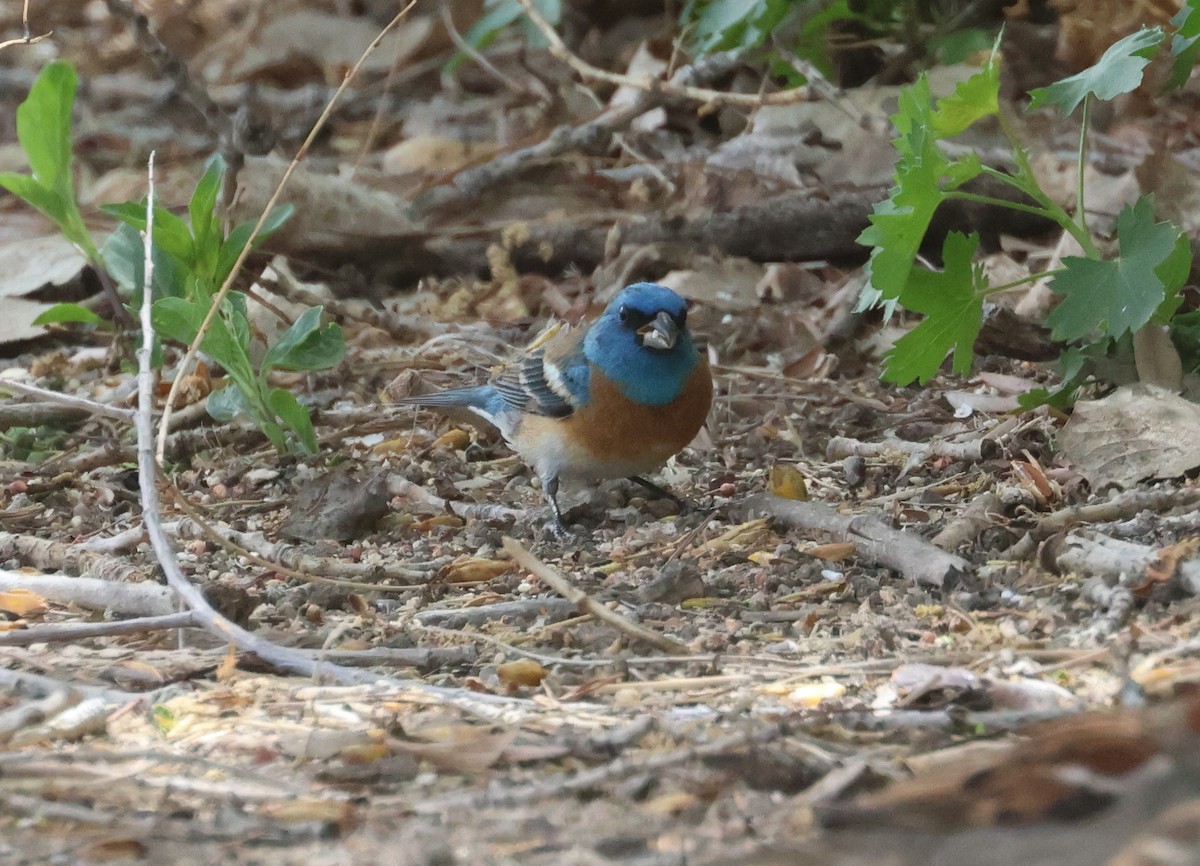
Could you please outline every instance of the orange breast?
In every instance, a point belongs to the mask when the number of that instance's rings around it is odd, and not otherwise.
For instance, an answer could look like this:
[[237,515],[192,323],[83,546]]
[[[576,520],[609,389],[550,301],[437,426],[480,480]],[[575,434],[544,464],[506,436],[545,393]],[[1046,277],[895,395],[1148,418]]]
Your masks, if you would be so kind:
[[688,444],[705,423],[712,402],[712,378],[707,360],[703,354],[680,395],[667,405],[649,406],[636,403],[621,394],[614,383],[592,371],[588,405],[562,421],[570,428],[567,438],[596,461],[634,465],[639,472],[656,468]]

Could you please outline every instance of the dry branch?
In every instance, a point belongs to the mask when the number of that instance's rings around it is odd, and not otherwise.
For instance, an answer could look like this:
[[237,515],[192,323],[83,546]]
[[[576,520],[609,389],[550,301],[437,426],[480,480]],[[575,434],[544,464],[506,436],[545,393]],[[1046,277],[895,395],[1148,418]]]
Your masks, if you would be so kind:
[[862,560],[891,568],[919,584],[936,587],[950,586],[970,569],[970,564],[962,558],[939,549],[915,534],[892,529],[880,520],[866,515],[842,515],[823,503],[788,500],[765,493],[751,497],[743,506],[749,515],[768,515],[792,528],[825,532],[855,544],[857,556]]

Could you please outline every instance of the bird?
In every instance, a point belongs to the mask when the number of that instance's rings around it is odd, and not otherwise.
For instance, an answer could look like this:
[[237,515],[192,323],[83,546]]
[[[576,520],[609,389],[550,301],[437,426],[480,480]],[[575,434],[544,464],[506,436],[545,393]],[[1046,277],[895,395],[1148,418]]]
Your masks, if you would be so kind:
[[1007,749],[940,762],[912,778],[855,799],[815,806],[813,812],[824,832],[809,839],[771,843],[732,857],[702,862],[707,866],[948,866],[1100,866],[1174,806],[1200,796],[1200,697],[1192,696],[1145,708],[1086,713],[1033,726],[1027,739]]
[[454,413],[466,410],[495,428],[541,479],[543,492],[553,512],[549,527],[560,538],[569,535],[558,500],[560,481],[627,478],[656,494],[683,504],[677,497],[645,478],[688,444],[704,425],[712,402],[713,382],[705,351],[700,351],[687,326],[687,302],[672,290],[655,282],[638,282],[621,290],[598,318],[577,328],[563,328],[496,371],[487,384],[401,398],[396,403]]

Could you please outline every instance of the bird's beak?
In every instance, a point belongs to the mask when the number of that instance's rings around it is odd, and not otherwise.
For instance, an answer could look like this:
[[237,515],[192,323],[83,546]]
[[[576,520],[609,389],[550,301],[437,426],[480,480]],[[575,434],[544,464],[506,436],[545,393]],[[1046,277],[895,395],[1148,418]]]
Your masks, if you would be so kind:
[[651,322],[639,329],[636,333],[642,336],[642,344],[649,348],[664,350],[671,349],[676,343],[679,330],[675,320],[666,311],[660,311]]

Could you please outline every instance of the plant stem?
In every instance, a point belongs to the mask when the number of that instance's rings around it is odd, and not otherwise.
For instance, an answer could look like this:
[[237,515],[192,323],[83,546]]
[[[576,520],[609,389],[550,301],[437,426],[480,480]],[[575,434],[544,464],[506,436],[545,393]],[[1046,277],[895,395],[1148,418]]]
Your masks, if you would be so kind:
[[1092,96],[1089,92],[1084,98],[1082,105],[1080,139],[1077,166],[1077,186],[1075,222],[1086,235],[1087,231],[1085,205],[1085,186],[1084,181],[1088,134]]
[[[997,117],[1003,131],[1011,146],[1018,169],[1018,175],[1008,175],[984,165],[983,172],[987,175],[1006,182],[1029,195],[1045,208],[1047,215],[1074,237],[1089,258],[1102,259],[1099,251],[1086,229],[1079,224],[1059,205],[1043,191],[1037,182],[1025,149],[1020,143],[1004,112],[1000,111]],[[1010,203],[1005,203],[1009,208],[1014,206]]]
[[1037,281],[1041,279],[1055,276],[1066,271],[1065,267],[1053,270],[1040,272],[1028,275],[1022,278],[1003,284],[996,286],[989,286],[984,293],[985,295],[999,292]]
[[956,199],[1007,208],[1048,218],[1056,221],[1055,216],[1044,207],[1015,202],[1006,199],[955,190],[944,194],[945,199]]

